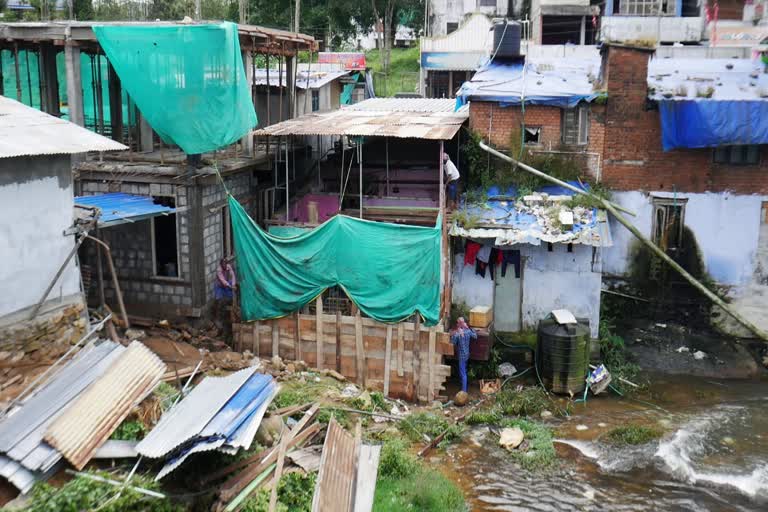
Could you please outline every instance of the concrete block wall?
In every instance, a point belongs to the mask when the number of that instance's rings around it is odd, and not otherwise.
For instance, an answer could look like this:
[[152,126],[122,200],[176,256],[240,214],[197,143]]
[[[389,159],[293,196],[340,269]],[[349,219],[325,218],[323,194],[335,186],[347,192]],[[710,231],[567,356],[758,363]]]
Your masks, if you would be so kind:
[[[190,284],[190,235],[188,223],[188,212],[177,212],[177,242],[179,246],[179,278],[171,278],[154,275],[154,268],[151,230],[152,220],[148,219],[101,229],[99,233],[100,238],[110,246],[125,304],[166,306],[173,310],[193,307],[193,301]],[[112,192],[119,192],[149,196],[170,196],[175,198],[177,208],[184,209],[187,204],[187,191],[185,185],[158,183],[87,181],[81,181],[80,187],[82,195],[91,195]],[[96,248],[94,243],[86,242],[84,263],[90,264],[93,270],[90,297],[97,297]],[[106,300],[111,304],[116,304],[116,294],[111,282],[106,261],[104,259],[105,292]]]

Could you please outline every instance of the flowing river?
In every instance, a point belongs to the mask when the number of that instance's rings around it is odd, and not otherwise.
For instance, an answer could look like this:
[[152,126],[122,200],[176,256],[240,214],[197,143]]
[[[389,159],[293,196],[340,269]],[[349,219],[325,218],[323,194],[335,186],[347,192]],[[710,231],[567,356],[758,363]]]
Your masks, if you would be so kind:
[[[473,511],[568,511],[572,510],[747,511],[768,510],[768,381],[718,381],[665,375],[653,377],[653,392],[645,403],[613,396],[590,397],[586,405],[576,405],[569,419],[550,422],[557,433],[556,447],[560,461],[558,469],[546,474],[531,474],[519,468],[497,444],[498,438],[484,426],[472,427],[465,442],[453,446],[435,458],[462,487]],[[614,427],[629,423],[642,424],[663,429],[666,433],[661,439],[639,446],[616,448],[601,441],[601,436]]]

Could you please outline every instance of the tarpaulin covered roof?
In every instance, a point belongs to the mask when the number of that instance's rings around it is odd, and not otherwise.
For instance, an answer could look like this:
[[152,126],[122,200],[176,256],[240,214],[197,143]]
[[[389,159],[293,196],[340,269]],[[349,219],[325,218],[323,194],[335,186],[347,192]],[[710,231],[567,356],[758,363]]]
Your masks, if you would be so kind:
[[599,75],[600,59],[596,57],[592,59],[544,59],[526,62],[506,62],[492,61],[477,71],[471,80],[464,83],[457,94],[457,106],[472,100],[479,101],[500,102],[502,106],[519,105],[524,99],[525,104],[549,105],[564,108],[573,107],[581,101],[591,101],[599,95],[592,82]]
[[762,72],[762,62],[743,59],[677,59],[651,59],[648,72],[649,98],[659,101],[659,106],[662,134],[663,149],[716,147],[722,145],[768,144],[768,76]]
[[115,151],[129,149],[124,145],[65,120],[55,117],[6,97],[0,95],[0,158],[27,156],[84,153],[90,151]]
[[[541,245],[540,242],[574,244],[581,244],[598,247],[607,247],[612,245],[608,222],[603,212],[594,208],[576,207],[571,209],[567,201],[576,193],[563,187],[553,186],[545,186],[535,193],[520,199],[514,186],[502,191],[497,187],[491,187],[488,191],[487,198],[481,203],[463,204],[462,208],[473,222],[469,228],[454,222],[450,230],[450,235],[474,239],[494,239],[494,244],[498,246],[521,244]],[[572,228],[563,227],[559,217],[561,210],[574,215]],[[570,182],[572,186],[583,187],[577,182]]]
[[[401,99],[387,99],[368,107],[368,102],[378,102],[378,99],[370,99],[351,106],[328,112],[309,114],[297,118],[284,121],[255,131],[256,135],[282,136],[287,135],[327,135],[372,136],[440,140],[451,140],[469,117],[468,111],[454,112],[454,100],[428,100],[432,102],[440,102],[440,110],[424,110],[427,99]],[[386,106],[390,100],[396,107]]]
[[123,193],[108,193],[95,195],[75,197],[75,205],[85,207],[97,207],[100,211],[98,222],[98,227],[107,227],[129,222],[133,222],[161,215],[165,215],[176,212],[174,208],[155,203],[153,197],[135,195]]

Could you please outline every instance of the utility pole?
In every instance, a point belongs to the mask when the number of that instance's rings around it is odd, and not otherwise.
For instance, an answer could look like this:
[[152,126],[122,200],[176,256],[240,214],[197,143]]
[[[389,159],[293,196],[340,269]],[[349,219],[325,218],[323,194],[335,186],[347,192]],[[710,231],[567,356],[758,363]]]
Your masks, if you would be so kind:
[[196,22],[201,20],[201,0],[195,0],[195,13],[194,13]]
[[298,33],[300,28],[300,0],[295,0],[295,4],[294,25],[294,32]]

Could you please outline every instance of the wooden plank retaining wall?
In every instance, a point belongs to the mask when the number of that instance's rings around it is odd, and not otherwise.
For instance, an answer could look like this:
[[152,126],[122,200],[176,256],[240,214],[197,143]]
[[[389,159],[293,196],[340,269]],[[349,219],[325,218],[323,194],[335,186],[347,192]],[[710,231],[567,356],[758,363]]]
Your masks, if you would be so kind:
[[[356,384],[383,392],[388,396],[413,401],[430,401],[436,398],[444,388],[443,384],[451,372],[450,366],[443,364],[443,355],[453,355],[449,334],[436,327],[424,327],[418,322],[402,322],[398,324],[384,324],[369,318],[322,313],[322,305],[318,304],[317,315],[295,314],[275,320],[233,324],[236,350],[249,350],[260,357],[272,357],[276,352],[285,360],[302,360],[310,366],[320,369],[334,369]],[[318,329],[323,334],[318,341]],[[420,334],[416,339],[416,328]]]

